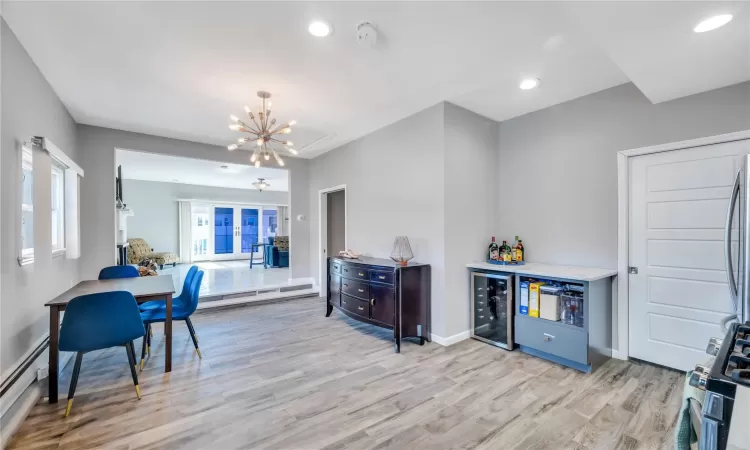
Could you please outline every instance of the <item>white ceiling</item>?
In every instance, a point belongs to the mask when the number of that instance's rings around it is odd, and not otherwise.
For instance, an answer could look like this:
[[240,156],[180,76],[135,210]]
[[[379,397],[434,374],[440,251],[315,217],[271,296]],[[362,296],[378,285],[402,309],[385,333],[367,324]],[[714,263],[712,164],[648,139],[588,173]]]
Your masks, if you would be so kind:
[[268,191],[288,191],[288,171],[283,169],[277,169],[266,167],[256,168],[252,166],[215,162],[203,160],[148,153],[129,150],[116,149],[116,164],[122,166],[123,179],[164,182],[219,187],[256,190],[251,184],[263,176],[270,185]]
[[[496,120],[504,120],[633,80],[651,101],[658,102],[750,79],[749,8],[741,2],[290,2],[3,2],[3,15],[77,122],[222,145],[232,143],[238,135],[227,128],[229,113],[240,115],[244,104],[256,105],[256,90],[271,91],[278,120],[298,120],[290,138],[301,151],[300,156],[310,158],[442,101],[450,101]],[[698,35],[691,31],[699,20],[723,12],[735,13],[735,19],[723,28]],[[375,24],[380,33],[377,47],[367,48],[356,43],[355,27],[363,19]],[[334,35],[315,39],[306,32],[308,22],[319,17],[334,25]],[[524,75],[542,78],[538,89],[520,92],[517,85]]]

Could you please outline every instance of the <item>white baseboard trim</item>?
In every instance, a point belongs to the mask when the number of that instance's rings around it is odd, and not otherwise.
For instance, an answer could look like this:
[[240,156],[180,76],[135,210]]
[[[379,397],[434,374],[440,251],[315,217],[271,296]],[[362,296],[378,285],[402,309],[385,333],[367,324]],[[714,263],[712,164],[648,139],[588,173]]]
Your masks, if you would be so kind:
[[[4,449],[39,399],[47,396],[45,389],[47,384],[37,380],[37,369],[47,367],[49,355],[49,348],[40,354],[3,397],[0,401],[0,449]],[[59,352],[59,373],[62,373],[74,354],[70,352]]]
[[34,406],[42,396],[42,386],[45,384],[35,381],[25,389],[0,419],[0,449],[5,449],[26,418],[29,414]]
[[622,354],[617,350],[612,349],[612,358],[614,359],[627,360],[629,359],[627,355]]
[[431,341],[444,346],[449,346],[457,343],[464,340],[469,339],[470,335],[469,330],[462,332],[446,338],[433,334],[431,334]]

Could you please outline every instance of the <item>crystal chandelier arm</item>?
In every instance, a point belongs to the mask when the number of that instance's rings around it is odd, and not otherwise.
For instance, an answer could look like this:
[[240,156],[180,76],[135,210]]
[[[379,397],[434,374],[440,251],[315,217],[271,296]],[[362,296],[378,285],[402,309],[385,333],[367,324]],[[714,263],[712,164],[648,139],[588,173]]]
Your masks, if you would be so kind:
[[[291,126],[288,124],[284,124],[270,131],[270,134],[273,135],[283,134],[287,134],[291,132]],[[289,130],[290,131],[285,131],[285,130]]]
[[258,123],[255,118],[253,114],[252,116],[252,113],[250,113],[250,117],[253,121],[257,128],[258,129],[253,131],[257,134],[258,134],[262,128]]
[[278,154],[274,149],[271,149],[271,151],[279,166],[284,166],[284,162],[283,161]]
[[250,133],[258,133],[258,131],[247,124],[241,121],[236,122],[240,125],[240,131],[242,131]]

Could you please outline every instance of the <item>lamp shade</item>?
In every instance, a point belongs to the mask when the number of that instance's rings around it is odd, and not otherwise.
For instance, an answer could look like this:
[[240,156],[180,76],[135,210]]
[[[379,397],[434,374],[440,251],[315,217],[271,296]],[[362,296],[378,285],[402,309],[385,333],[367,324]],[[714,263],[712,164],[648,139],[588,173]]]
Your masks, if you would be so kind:
[[392,252],[391,251],[390,258],[394,261],[399,263],[403,266],[406,266],[409,260],[413,259],[414,256],[408,239],[406,236],[397,236],[395,239]]

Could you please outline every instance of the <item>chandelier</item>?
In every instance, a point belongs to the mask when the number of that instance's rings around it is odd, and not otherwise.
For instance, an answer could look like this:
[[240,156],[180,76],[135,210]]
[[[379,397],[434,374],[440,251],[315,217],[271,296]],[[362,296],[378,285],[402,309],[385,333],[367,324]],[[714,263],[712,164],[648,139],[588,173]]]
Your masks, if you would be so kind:
[[229,125],[230,129],[247,133],[249,136],[239,138],[236,144],[232,144],[227,147],[230,151],[236,150],[250,141],[254,147],[250,159],[256,168],[260,167],[262,159],[269,160],[272,155],[280,167],[284,165],[284,161],[279,155],[278,151],[286,151],[294,155],[298,154],[291,141],[278,139],[282,135],[291,133],[291,126],[295,125],[297,121],[291,121],[285,124],[276,126],[276,119],[271,117],[271,110],[270,93],[258,90],[257,94],[262,103],[260,111],[255,116],[247,104],[244,108],[252,124],[244,122],[234,115],[230,115],[230,119],[233,123]]
[[261,192],[265,189],[269,188],[270,186],[271,185],[265,182],[266,178],[258,178],[258,181],[252,183],[252,187],[253,186]]

